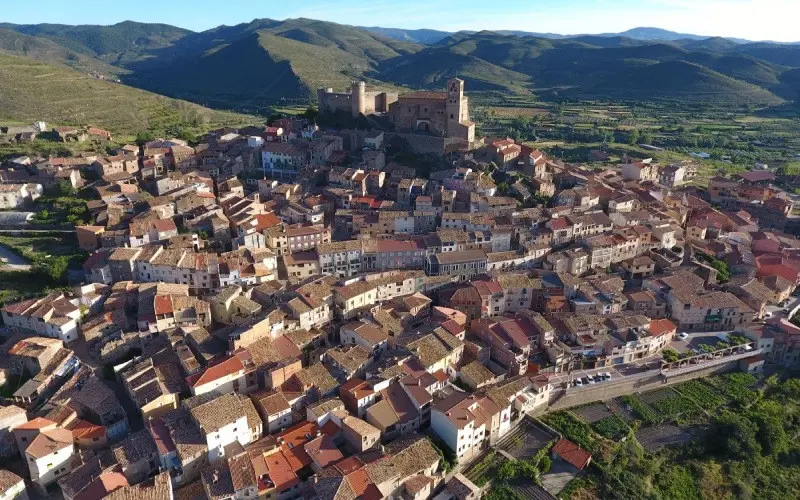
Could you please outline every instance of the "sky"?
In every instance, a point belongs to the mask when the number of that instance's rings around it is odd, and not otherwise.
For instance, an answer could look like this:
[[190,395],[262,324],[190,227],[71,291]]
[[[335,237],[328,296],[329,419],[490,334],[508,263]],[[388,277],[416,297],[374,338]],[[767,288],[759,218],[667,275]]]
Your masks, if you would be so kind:
[[233,25],[259,18],[281,19],[303,17],[361,26],[378,26],[412,29],[424,28],[448,31],[467,30],[517,30],[542,33],[579,34],[618,32],[641,26],[656,27],[690,34],[744,38],[749,40],[800,41],[800,0],[506,0],[499,2],[480,0],[311,0],[294,1],[274,0],[109,0],[37,0],[35,4],[6,0],[0,12],[0,21],[21,24],[53,23],[68,24],[112,24],[125,20],[165,23],[197,31],[208,29],[222,24]]

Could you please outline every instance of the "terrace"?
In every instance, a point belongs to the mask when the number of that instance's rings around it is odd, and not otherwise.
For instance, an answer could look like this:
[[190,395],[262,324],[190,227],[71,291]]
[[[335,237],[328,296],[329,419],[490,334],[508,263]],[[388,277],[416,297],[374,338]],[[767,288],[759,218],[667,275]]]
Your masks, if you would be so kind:
[[695,371],[712,367],[751,357],[762,353],[762,349],[758,348],[756,342],[750,342],[745,344],[728,347],[707,353],[703,353],[692,356],[670,363],[664,362],[661,367],[661,374],[666,378],[678,376]]

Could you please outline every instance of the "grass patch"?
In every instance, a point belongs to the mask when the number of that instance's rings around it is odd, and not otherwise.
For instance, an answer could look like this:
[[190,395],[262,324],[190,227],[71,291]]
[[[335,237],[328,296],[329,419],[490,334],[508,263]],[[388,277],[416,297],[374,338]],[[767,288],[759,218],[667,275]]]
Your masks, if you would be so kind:
[[598,434],[612,440],[616,441],[628,434],[629,428],[625,422],[617,415],[612,415],[614,416],[607,417],[593,424],[593,427]]
[[507,459],[495,451],[491,451],[478,463],[470,466],[468,471],[464,474],[477,486],[482,487],[495,477],[502,466]]
[[579,419],[570,413],[564,411],[546,415],[542,420],[558,431],[567,439],[577,444],[583,448],[593,453],[598,449],[598,445],[597,440],[589,424]]

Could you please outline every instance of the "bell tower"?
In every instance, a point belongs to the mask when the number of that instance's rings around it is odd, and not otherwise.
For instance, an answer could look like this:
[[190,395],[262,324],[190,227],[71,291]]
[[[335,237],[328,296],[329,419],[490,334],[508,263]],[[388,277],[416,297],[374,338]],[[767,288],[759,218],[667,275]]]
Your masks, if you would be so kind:
[[464,93],[464,81],[456,78],[454,78],[447,81],[447,102],[446,106],[447,118],[448,123],[460,123],[462,120],[462,108]]

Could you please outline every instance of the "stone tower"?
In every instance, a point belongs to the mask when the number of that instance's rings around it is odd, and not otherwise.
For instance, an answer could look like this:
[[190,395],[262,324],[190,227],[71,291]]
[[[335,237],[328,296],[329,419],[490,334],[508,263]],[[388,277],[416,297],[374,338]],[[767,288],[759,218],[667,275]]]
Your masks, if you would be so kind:
[[366,114],[366,85],[364,81],[353,82],[351,89],[351,96],[352,116],[356,118],[363,114]]
[[456,78],[454,78],[447,81],[447,100],[446,107],[448,127],[453,123],[457,124],[462,121],[464,89],[464,81]]

